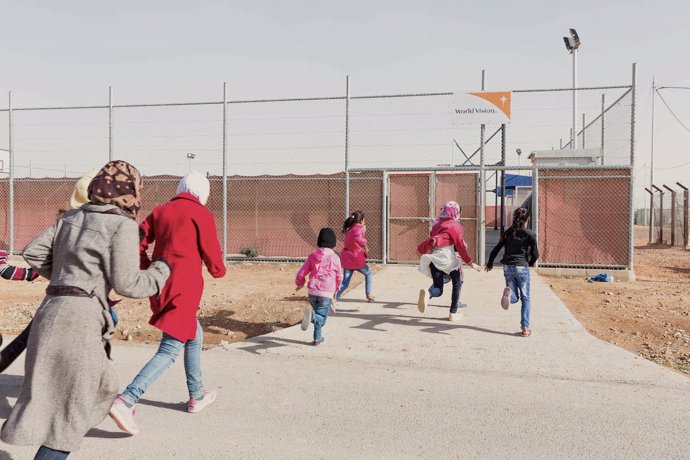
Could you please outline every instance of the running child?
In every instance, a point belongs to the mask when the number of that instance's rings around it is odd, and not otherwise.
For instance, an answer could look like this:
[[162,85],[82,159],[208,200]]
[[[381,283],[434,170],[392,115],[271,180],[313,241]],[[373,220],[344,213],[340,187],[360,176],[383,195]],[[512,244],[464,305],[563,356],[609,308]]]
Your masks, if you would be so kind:
[[359,211],[355,211],[345,221],[343,226],[344,242],[344,248],[340,256],[340,259],[343,270],[343,278],[342,285],[336,296],[337,300],[348,287],[354,272],[357,271],[365,276],[365,293],[368,302],[374,302],[375,298],[372,294],[372,272],[366,261],[368,250],[367,240],[365,236],[366,232],[366,225],[363,212]]
[[508,310],[509,304],[516,303],[521,299],[521,335],[525,337],[531,336],[530,323],[530,276],[529,267],[533,267],[539,256],[537,240],[533,232],[527,228],[529,216],[529,211],[524,208],[517,208],[513,214],[513,221],[511,227],[506,230],[495,247],[491,252],[486,267],[486,271],[492,270],[494,261],[501,248],[505,248],[502,260],[505,281],[506,285],[501,300],[501,305],[504,310]]
[[462,317],[457,308],[463,308],[467,306],[460,303],[460,292],[463,281],[462,261],[478,271],[482,271],[481,267],[473,262],[467,251],[467,247],[464,238],[464,230],[459,221],[461,210],[460,205],[454,201],[448,201],[443,206],[437,219],[434,219],[429,238],[418,246],[418,252],[422,255],[420,259],[419,271],[432,278],[434,284],[428,289],[421,289],[419,293],[418,306],[420,313],[424,313],[429,300],[434,297],[440,297],[443,293],[444,283],[450,279],[452,286],[451,304],[448,321],[459,321]]
[[154,382],[170,367],[184,348],[184,363],[189,399],[187,411],[191,413],[199,412],[215,401],[217,394],[215,390],[206,390],[202,381],[200,354],[203,341],[203,331],[197,317],[203,290],[202,261],[213,278],[221,278],[227,273],[216,232],[216,227],[212,213],[205,207],[210,191],[209,180],[202,174],[193,170],[183,178],[177,187],[177,195],[167,204],[156,207],[140,226],[141,236],[140,253],[142,269],[151,263],[146,253],[147,247],[155,241],[153,260],[163,258],[170,263],[172,273],[159,296],[150,298],[152,316],[149,323],[163,331],[162,337],[158,351],[133,380],[123,393],[116,398],[110,409],[110,414],[120,429],[133,435],[140,431],[134,420],[134,406],[149,387]]
[[336,234],[331,228],[322,228],[319,233],[317,241],[318,249],[309,255],[306,261],[297,274],[295,282],[298,290],[304,287],[306,278],[309,274],[308,289],[308,296],[311,307],[305,308],[301,329],[307,331],[310,322],[314,324],[313,340],[312,345],[320,345],[324,340],[321,331],[325,323],[342,281],[340,257],[332,250],[336,245]]

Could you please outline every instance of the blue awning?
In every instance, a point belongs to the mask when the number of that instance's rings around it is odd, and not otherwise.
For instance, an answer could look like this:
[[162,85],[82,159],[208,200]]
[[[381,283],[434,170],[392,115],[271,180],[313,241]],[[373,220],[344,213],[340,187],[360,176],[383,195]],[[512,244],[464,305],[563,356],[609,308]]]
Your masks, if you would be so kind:
[[[516,187],[532,187],[532,176],[527,176],[512,174],[505,174],[506,192],[506,196],[512,196],[514,192]],[[502,196],[502,190],[500,186],[493,191],[499,196]]]

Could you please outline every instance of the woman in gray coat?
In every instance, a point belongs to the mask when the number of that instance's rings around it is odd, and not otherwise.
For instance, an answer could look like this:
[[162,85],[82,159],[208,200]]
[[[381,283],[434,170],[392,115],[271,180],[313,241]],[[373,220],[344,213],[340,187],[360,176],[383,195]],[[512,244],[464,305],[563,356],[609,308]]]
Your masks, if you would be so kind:
[[85,434],[105,418],[118,390],[115,372],[109,359],[110,344],[115,328],[108,301],[111,289],[120,295],[132,298],[143,298],[156,295],[161,291],[170,273],[166,260],[155,261],[145,272],[139,269],[139,231],[135,218],[141,203],[141,177],[137,169],[122,160],[107,163],[92,181],[88,190],[89,202],[78,209],[67,212],[62,219],[30,243],[24,250],[24,258],[34,270],[50,280],[45,299],[35,314],[27,348],[25,378],[19,398],[3,427],[0,438],[10,444],[41,446],[35,458],[65,459],[69,453],[78,449]]

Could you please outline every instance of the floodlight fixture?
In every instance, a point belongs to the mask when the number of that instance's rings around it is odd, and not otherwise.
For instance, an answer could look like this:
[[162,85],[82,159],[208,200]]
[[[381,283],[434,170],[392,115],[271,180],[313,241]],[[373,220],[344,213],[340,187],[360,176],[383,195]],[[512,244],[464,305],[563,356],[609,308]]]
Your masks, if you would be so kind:
[[516,149],[516,153],[519,157],[520,156],[522,152],[523,151],[519,148]]
[[580,47],[581,42],[577,33],[576,30],[571,28],[569,29],[570,35],[569,37],[563,37],[566,48],[568,52],[572,53]]
[[192,153],[188,153],[187,152],[186,157],[191,160],[195,158],[196,156],[196,154]]

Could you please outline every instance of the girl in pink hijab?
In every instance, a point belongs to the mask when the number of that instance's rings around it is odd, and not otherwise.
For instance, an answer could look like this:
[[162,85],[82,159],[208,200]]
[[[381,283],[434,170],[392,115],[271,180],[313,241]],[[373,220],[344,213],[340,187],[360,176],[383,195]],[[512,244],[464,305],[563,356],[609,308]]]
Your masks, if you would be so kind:
[[429,300],[434,297],[440,297],[443,293],[444,282],[451,281],[452,285],[451,305],[448,320],[457,321],[463,318],[457,309],[467,305],[460,303],[460,292],[463,280],[462,264],[459,259],[479,272],[483,269],[473,262],[467,251],[467,246],[464,240],[464,230],[459,221],[461,213],[461,206],[456,201],[448,201],[443,206],[437,218],[432,221],[433,225],[429,238],[418,246],[418,252],[422,255],[420,260],[419,271],[432,278],[434,284],[428,289],[422,289],[419,293],[418,306],[420,313],[424,313]]

